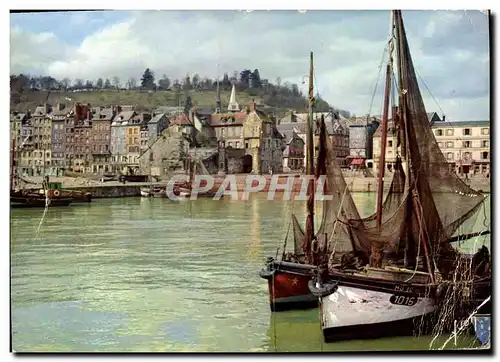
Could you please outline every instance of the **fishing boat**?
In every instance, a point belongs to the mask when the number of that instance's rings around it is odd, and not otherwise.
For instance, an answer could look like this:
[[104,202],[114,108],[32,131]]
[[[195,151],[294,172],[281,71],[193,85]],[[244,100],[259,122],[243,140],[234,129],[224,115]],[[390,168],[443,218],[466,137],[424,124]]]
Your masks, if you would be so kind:
[[[213,198],[217,192],[212,189],[205,191],[201,191],[198,189],[207,185],[197,185],[195,181],[195,175],[210,175],[209,171],[206,168],[201,160],[194,157],[189,157],[188,155],[187,160],[188,179],[184,182],[176,183],[179,188],[179,193],[178,198],[185,199],[190,198],[194,193],[198,197],[206,197]],[[205,180],[201,180],[202,182]]]
[[[332,193],[332,182],[327,179],[334,177],[331,143],[328,147],[329,140],[323,116],[316,125],[316,133],[319,137],[317,160],[317,168],[314,167],[313,111],[314,107],[314,91],[313,82],[314,76],[313,55],[311,51],[310,56],[309,83],[309,108],[307,126],[307,146],[306,173],[309,177],[307,193],[308,197],[307,206],[308,213],[306,219],[305,232],[301,227],[295,215],[291,216],[291,223],[293,239],[293,252],[286,252],[287,236],[285,240],[285,246],[280,260],[270,257],[267,260],[265,268],[260,271],[259,275],[268,281],[269,303],[272,311],[277,311],[314,308],[318,306],[317,297],[310,293],[308,285],[319,262],[328,252],[323,246],[329,245],[324,238],[333,232],[333,206],[341,201],[338,193]],[[315,233],[314,218],[314,208],[317,203],[323,203],[323,217],[317,233]],[[331,197],[330,201],[315,200],[315,191],[320,177],[327,178],[322,188],[323,195]],[[354,217],[360,216],[354,213]],[[343,192],[349,193],[347,189]]]
[[[330,240],[334,246],[327,262],[319,265],[308,284],[311,292],[319,298],[321,326],[325,342],[359,338],[379,338],[384,336],[421,334],[451,329],[454,320],[465,316],[491,295],[491,264],[489,251],[484,245],[474,256],[461,254],[452,247],[452,242],[479,235],[475,233],[453,236],[462,224],[484,204],[485,196],[466,185],[450,168],[439,148],[430,127],[411,58],[401,11],[392,11],[391,15],[382,122],[381,127],[381,150],[376,214],[364,219],[349,217],[357,212],[349,194],[339,205],[335,220],[337,227]],[[394,181],[383,203],[383,189],[388,118],[393,69],[393,48],[397,53],[398,87],[398,106],[392,106],[392,118],[398,133],[398,157],[399,187],[403,183],[403,188],[395,187]],[[343,185],[342,173],[330,180],[341,183],[333,187],[340,192]],[[352,251],[337,255],[337,245],[348,246]],[[488,302],[480,312],[487,314],[492,305]]]

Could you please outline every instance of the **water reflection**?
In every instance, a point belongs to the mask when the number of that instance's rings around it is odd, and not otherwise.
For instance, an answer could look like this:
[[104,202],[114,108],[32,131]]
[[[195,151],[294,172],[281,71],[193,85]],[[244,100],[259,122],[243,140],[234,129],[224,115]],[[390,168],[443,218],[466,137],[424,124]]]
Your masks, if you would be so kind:
[[[266,199],[265,195],[253,195],[249,201],[225,199],[216,202],[208,199],[184,202],[155,198],[104,199],[75,207],[52,209],[46,215],[39,239],[35,239],[36,228],[42,214],[41,210],[13,210],[11,214],[11,246],[13,345],[16,351],[253,351],[293,351],[348,350],[363,348],[390,349],[397,345],[404,349],[412,349],[417,343],[412,339],[394,339],[365,342],[347,342],[326,345],[322,343],[317,310],[270,314],[266,283],[257,275],[267,256],[275,255],[277,246],[282,246],[292,212],[304,224],[306,210],[305,203]],[[374,211],[375,194],[353,194],[365,215]],[[481,213],[476,219],[476,228],[483,229]],[[489,236],[480,239],[489,245]],[[427,341],[418,348],[427,348]]]

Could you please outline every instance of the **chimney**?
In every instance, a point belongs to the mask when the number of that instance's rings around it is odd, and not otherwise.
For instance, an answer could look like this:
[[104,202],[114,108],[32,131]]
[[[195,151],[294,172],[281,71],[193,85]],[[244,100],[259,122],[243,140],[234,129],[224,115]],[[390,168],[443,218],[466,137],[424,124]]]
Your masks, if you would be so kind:
[[442,116],[442,121],[445,122],[445,115]]
[[255,101],[253,98],[252,101],[251,100],[249,108],[250,112],[255,112],[255,105],[256,107]]

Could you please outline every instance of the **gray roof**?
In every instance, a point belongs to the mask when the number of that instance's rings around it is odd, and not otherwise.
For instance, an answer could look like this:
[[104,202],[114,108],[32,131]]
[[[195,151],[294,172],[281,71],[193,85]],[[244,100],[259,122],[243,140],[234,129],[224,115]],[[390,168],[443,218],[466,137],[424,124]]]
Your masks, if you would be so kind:
[[16,115],[12,114],[11,116],[11,120],[14,121],[20,121],[24,120],[24,118],[28,115],[25,113],[19,113]]
[[468,127],[466,126],[475,127],[489,127],[490,125],[490,121],[478,120],[473,120],[471,121],[446,121],[436,122],[430,127],[433,128],[454,127]]
[[163,113],[161,113],[156,115],[147,123],[151,124],[158,123],[164,116],[165,118],[165,114]]
[[38,108],[37,106],[33,115],[36,116],[42,116],[46,115],[46,107],[44,106],[38,106]]
[[135,112],[136,111],[122,111],[115,117],[113,121],[128,121],[134,116]]

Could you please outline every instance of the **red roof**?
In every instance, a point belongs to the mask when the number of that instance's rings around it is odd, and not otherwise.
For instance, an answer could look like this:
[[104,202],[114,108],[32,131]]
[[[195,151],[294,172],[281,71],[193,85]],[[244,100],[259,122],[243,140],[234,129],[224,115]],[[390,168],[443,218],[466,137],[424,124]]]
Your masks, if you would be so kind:
[[192,125],[192,124],[187,115],[183,114],[184,115],[177,116],[172,119],[170,123],[176,125]]
[[350,165],[364,165],[364,161],[366,161],[362,158],[354,158],[353,160],[352,158]]

